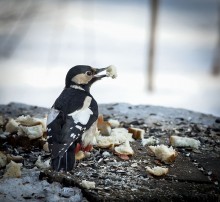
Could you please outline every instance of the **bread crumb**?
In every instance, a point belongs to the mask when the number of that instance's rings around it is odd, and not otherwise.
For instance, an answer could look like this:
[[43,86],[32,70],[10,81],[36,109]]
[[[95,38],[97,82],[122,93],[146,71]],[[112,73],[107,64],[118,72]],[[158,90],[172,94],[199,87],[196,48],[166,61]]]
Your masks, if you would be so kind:
[[14,119],[10,119],[8,123],[6,125],[6,132],[13,133],[18,131],[19,125]]
[[75,159],[78,160],[83,160],[81,159],[85,158],[85,153],[84,152],[80,150],[80,151],[75,154]]
[[32,117],[29,115],[26,116],[22,115],[23,116],[19,116],[16,120],[17,122],[23,126],[31,126],[42,125],[43,131],[44,132],[46,132],[46,118],[41,118],[43,119]]
[[20,163],[16,163],[13,161],[12,161],[7,165],[6,166],[6,171],[4,175],[4,177],[20,178],[21,176],[21,170],[22,164]]
[[7,157],[4,153],[0,151],[0,168],[5,167],[7,163]]
[[43,150],[47,152],[50,152],[49,145],[47,141],[43,146]]
[[167,146],[162,144],[162,145],[153,146],[149,146],[150,149],[154,154],[157,158],[166,163],[171,163],[175,161],[177,154],[177,152],[173,148],[172,146],[170,147]]
[[110,123],[111,128],[118,128],[120,126],[120,122],[118,120],[110,119],[108,121],[109,125]]
[[169,169],[164,167],[156,166],[152,168],[151,168],[147,166],[146,169],[148,170],[146,171],[155,176],[162,176],[167,174]]
[[99,115],[97,125],[98,130],[99,130],[102,135],[109,136],[111,132],[111,128],[110,123],[109,123],[105,121],[104,120],[103,115]]
[[155,145],[159,143],[159,140],[157,139],[153,136],[150,137],[146,139],[142,139],[142,144],[143,146],[147,145],[147,146],[151,145]]
[[95,187],[95,182],[84,180],[83,180],[81,184],[82,186],[83,187],[87,189],[94,189]]
[[106,71],[106,75],[109,77],[113,78],[113,79],[117,77],[117,74],[116,67],[112,65],[108,66],[110,67],[107,67]]
[[30,139],[35,139],[39,138],[43,136],[43,129],[42,125],[37,125],[35,126],[19,126],[18,135],[25,136],[26,136]]
[[38,158],[36,162],[35,163],[36,166],[41,169],[46,169],[50,167],[50,159],[46,160],[47,161],[42,161],[41,158],[41,156],[38,156]]
[[128,132],[133,134],[133,136],[132,134],[133,138],[137,140],[138,139],[143,139],[144,138],[145,130],[138,128],[137,128],[132,127],[128,129]]
[[115,147],[115,152],[119,153],[117,154],[129,155],[133,155],[134,153],[134,152],[131,146],[130,145],[128,139],[126,142],[119,146]]
[[198,149],[200,145],[200,141],[198,140],[196,140],[192,138],[187,137],[171,136],[170,138],[170,142],[172,146],[179,147],[190,147],[194,149]]

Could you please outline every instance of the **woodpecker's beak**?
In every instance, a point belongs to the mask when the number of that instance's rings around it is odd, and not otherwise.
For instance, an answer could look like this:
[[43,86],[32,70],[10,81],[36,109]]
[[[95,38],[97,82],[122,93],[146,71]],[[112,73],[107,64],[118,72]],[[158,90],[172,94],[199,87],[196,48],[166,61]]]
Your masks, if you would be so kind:
[[108,68],[104,68],[96,69],[98,68],[93,68],[94,75],[93,80],[95,78],[97,80],[102,79],[100,78],[106,77],[106,74],[100,75],[98,75],[99,73],[104,71]]
[[[98,76],[97,74],[106,70],[107,68],[100,68],[101,69],[93,68],[93,71],[94,71],[94,75]],[[99,76],[101,76],[99,75]]]

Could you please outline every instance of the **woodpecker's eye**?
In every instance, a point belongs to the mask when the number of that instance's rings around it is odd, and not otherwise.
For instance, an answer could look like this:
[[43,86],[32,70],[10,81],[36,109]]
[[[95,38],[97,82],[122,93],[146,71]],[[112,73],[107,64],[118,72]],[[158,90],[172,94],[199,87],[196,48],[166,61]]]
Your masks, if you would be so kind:
[[89,77],[90,75],[91,77],[92,73],[91,71],[87,71],[86,73]]

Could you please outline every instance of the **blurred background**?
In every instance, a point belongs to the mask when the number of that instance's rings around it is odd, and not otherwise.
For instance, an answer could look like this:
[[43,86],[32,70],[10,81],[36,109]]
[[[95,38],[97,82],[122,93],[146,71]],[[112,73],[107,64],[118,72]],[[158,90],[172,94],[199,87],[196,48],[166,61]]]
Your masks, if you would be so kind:
[[84,64],[100,68],[108,66],[112,64],[116,66],[118,71],[118,78],[114,80],[107,78],[94,85],[91,91],[98,103],[124,102],[134,104],[145,104],[184,108],[220,116],[220,5],[219,0],[87,0],[0,0],[0,104],[6,104],[12,101],[47,107],[51,107],[55,100],[61,92],[64,86],[65,76],[70,67],[80,64]]

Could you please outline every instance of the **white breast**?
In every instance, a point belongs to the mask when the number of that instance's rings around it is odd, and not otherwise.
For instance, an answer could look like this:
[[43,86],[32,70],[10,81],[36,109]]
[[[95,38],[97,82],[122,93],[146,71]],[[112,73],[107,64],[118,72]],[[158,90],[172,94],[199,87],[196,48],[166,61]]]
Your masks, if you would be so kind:
[[92,110],[89,107],[91,103],[92,98],[88,96],[87,96],[84,101],[83,106],[80,110],[77,110],[69,114],[68,115],[68,116],[72,116],[73,119],[76,124],[79,123],[84,124],[82,125],[86,125],[88,123],[90,116],[91,115],[93,114]]

